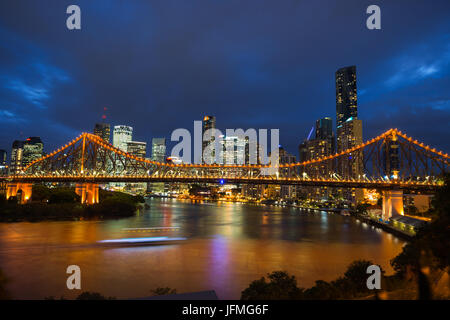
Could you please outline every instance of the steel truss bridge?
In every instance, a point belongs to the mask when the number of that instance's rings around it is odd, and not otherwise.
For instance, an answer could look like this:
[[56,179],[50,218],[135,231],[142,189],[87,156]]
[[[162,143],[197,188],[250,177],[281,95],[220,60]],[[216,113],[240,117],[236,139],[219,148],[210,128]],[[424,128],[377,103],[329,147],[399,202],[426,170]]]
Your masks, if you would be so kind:
[[[407,190],[423,192],[432,192],[443,184],[443,175],[449,168],[449,155],[417,141],[396,129],[391,129],[378,136],[359,145],[335,154],[321,157],[303,162],[284,164],[251,165],[203,164],[181,164],[163,163],[141,158],[118,149],[96,135],[84,133],[58,149],[29,164],[21,173],[1,178],[8,186],[7,196],[12,195],[20,188],[31,190],[30,184],[42,182],[70,182],[84,185],[83,189],[90,190],[89,185],[113,182],[151,182],[204,183],[263,184],[293,185],[317,187],[366,188],[385,190]],[[274,169],[275,174],[267,175],[267,169]],[[96,202],[95,193],[91,202]]]

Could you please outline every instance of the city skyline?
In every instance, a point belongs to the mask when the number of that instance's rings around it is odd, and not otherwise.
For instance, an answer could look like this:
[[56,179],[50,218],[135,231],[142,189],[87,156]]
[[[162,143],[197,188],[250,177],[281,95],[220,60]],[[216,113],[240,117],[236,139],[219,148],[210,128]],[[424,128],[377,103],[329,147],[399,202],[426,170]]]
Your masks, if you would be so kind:
[[[0,76],[5,84],[0,88],[2,129],[0,149],[10,150],[12,141],[40,135],[48,152],[83,131],[90,131],[95,122],[123,124],[138,128],[135,140],[150,142],[152,137],[165,137],[176,128],[190,128],[193,120],[200,120],[204,114],[216,115],[218,127],[245,128],[280,128],[281,144],[293,154],[316,120],[325,117],[335,118],[334,72],[343,66],[356,65],[358,70],[358,117],[364,120],[364,141],[394,126],[440,149],[449,150],[448,132],[450,112],[448,91],[450,64],[448,29],[449,23],[445,16],[448,2],[436,2],[431,10],[425,3],[383,3],[383,29],[376,32],[365,29],[364,4],[349,3],[339,8],[327,3],[296,5],[292,1],[276,5],[260,4],[260,15],[252,15],[254,4],[243,5],[241,12],[253,21],[244,33],[239,27],[248,21],[232,12],[217,13],[235,4],[209,4],[204,10],[195,3],[187,9],[184,5],[170,9],[139,2],[129,6],[116,24],[107,23],[112,15],[123,8],[112,4],[110,12],[101,14],[100,7],[81,1],[84,17],[83,29],[76,33],[69,32],[63,24],[59,29],[58,5],[49,7],[48,20],[39,5],[30,3],[24,13],[19,4],[2,3],[0,31],[5,42]],[[326,26],[307,18],[308,10],[317,12],[317,17],[328,17],[330,21]],[[158,19],[144,19],[143,13],[152,17],[174,15],[183,20],[170,19],[171,26]],[[421,19],[413,25],[406,23],[420,12]],[[206,10],[213,10],[216,23],[204,14]],[[224,39],[223,43],[216,41],[211,32]],[[145,25],[138,28],[127,18]],[[27,19],[19,19],[21,15],[33,12]],[[108,57],[99,55],[108,47]],[[130,29],[135,30],[134,37],[128,37]],[[345,23],[338,23],[345,12]],[[265,24],[269,18],[272,22],[269,29]],[[406,4],[409,9],[406,14],[402,9]],[[236,18],[235,26],[227,21]],[[337,46],[342,49],[338,51],[329,49]],[[20,23],[10,20],[13,15]]]
[[[296,316],[299,302],[337,300],[450,300],[450,206],[450,1],[369,0],[247,0],[135,1],[79,0],[73,2],[49,0],[0,0],[0,300],[149,300],[169,318],[176,317],[278,317],[279,308]],[[160,300],[181,300],[181,307],[161,306]],[[191,301],[209,301],[205,307]]]

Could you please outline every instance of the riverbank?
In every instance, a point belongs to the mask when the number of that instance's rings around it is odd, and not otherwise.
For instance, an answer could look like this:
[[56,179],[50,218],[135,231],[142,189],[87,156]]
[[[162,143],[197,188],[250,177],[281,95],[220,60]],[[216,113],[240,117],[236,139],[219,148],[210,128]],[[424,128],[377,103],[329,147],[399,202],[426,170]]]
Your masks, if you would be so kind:
[[73,204],[53,204],[33,203],[21,205],[15,204],[9,204],[0,208],[0,222],[21,222],[25,221],[30,222],[53,221],[72,221],[91,220],[114,219],[133,216],[138,208],[136,205],[124,202],[116,201],[111,202],[91,205]]
[[100,190],[99,195],[99,203],[91,205],[81,204],[79,198],[71,188],[50,188],[43,186],[37,186],[33,188],[32,202],[21,204],[17,203],[17,199],[0,199],[0,222],[20,222],[25,221],[29,222],[52,221],[69,221],[92,220],[115,219],[134,216],[137,210],[143,205],[144,199],[139,196],[134,196],[119,192],[113,192]]
[[364,216],[360,214],[354,213],[353,215],[356,219],[360,221],[381,229],[386,232],[390,233],[397,237],[407,241],[411,241],[413,239],[414,235],[409,233],[407,233],[395,228],[392,226],[388,224],[377,221],[367,216]]

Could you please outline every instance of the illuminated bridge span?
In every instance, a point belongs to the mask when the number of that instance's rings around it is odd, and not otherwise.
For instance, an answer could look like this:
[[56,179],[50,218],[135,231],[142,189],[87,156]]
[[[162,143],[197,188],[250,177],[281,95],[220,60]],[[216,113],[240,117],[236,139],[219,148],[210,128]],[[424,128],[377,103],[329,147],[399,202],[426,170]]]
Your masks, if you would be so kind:
[[[98,201],[98,184],[110,182],[174,182],[187,183],[198,182],[211,183],[268,184],[357,188],[374,188],[384,190],[390,195],[397,190],[412,190],[431,192],[443,184],[442,176],[449,166],[449,155],[437,150],[409,137],[397,129],[390,129],[384,133],[360,145],[336,154],[298,163],[258,165],[183,164],[161,163],[129,154],[115,147],[93,134],[84,133],[64,146],[28,165],[21,174],[6,177],[7,186],[7,196],[13,195],[21,188],[25,202],[31,196],[31,184],[38,182],[73,182],[78,184],[76,190],[82,197],[83,202],[93,203]],[[268,170],[272,168],[275,174],[267,175]]]

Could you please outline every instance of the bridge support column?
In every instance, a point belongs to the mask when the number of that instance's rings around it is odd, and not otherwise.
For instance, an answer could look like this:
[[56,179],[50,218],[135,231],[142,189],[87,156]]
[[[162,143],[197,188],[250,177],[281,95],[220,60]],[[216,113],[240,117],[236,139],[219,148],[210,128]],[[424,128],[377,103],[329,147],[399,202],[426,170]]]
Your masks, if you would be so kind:
[[32,191],[32,184],[30,183],[8,183],[6,189],[6,199],[8,199],[11,197],[17,196],[17,192],[21,191],[21,197],[18,201],[22,204],[31,201]]
[[388,220],[390,217],[398,215],[404,215],[403,202],[403,190],[388,190],[383,192],[383,201],[382,212],[383,220]]
[[81,199],[81,203],[92,204],[98,203],[99,201],[99,186],[98,184],[90,183],[80,183],[82,184],[77,184],[75,188],[75,192],[79,195]]

